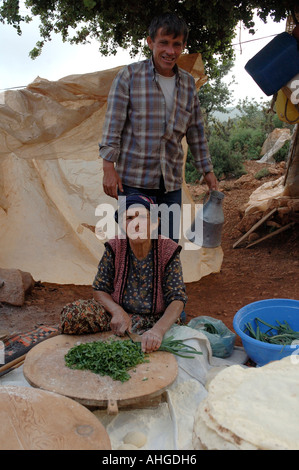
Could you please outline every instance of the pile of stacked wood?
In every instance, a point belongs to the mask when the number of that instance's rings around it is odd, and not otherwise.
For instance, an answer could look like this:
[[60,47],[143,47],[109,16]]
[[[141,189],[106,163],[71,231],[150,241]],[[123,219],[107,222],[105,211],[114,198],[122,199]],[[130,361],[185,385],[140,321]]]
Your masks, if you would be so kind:
[[[299,150],[298,125],[295,125],[287,163],[286,174],[278,180],[274,193],[269,190],[269,198],[263,201],[263,204],[257,204],[250,207],[250,209],[245,210],[241,220],[237,228],[243,234],[240,239],[235,242],[233,248],[246,244],[247,248],[252,246],[274,236],[295,226],[299,221]],[[261,191],[262,187],[257,190]]]
[[283,197],[269,200],[269,208],[265,211],[260,211],[252,212],[247,215],[245,214],[238,226],[238,230],[244,234],[234,245],[234,248],[245,244],[246,242],[248,248],[258,243],[274,236],[292,227],[297,223],[299,223],[299,199],[293,199],[286,197]]

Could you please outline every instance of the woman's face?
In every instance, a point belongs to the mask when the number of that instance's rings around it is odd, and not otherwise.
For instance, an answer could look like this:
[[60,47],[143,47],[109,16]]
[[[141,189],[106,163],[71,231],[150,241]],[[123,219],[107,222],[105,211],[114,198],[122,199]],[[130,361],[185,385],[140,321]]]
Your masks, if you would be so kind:
[[124,226],[127,236],[131,241],[140,242],[150,239],[153,231],[156,226],[151,223],[151,219],[150,212],[143,206],[139,206],[133,205],[127,209],[124,215]]

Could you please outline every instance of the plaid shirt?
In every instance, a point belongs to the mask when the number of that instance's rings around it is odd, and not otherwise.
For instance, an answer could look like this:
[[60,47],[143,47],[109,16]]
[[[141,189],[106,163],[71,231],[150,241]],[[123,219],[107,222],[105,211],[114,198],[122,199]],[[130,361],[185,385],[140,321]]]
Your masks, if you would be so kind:
[[114,80],[108,97],[106,119],[103,127],[102,140],[99,146],[101,158],[116,163],[116,169],[122,181],[126,185],[140,188],[153,189],[159,188],[161,175],[163,175],[166,191],[173,191],[181,188],[183,180],[183,173],[184,153],[181,142],[182,138],[186,135],[186,139],[195,161],[195,165],[199,172],[207,173],[213,169],[204,133],[202,117],[196,87],[192,75],[176,66],[176,85],[173,110],[170,119],[166,123],[166,105],[163,93],[156,79],[153,61],[149,59],[123,67]]

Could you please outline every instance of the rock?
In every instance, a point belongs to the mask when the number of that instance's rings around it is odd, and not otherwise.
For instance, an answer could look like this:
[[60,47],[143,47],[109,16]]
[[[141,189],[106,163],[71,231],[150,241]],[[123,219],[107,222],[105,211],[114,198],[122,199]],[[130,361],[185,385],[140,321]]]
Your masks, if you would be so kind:
[[274,163],[273,155],[278,152],[285,142],[291,139],[291,134],[290,129],[286,128],[276,128],[269,134],[263,145],[261,152],[261,156],[264,156],[258,162],[269,162]]
[[235,182],[235,186],[241,186],[244,188],[251,188],[253,184],[253,176],[250,174],[245,174],[238,178]]
[[31,291],[34,286],[35,281],[34,280],[31,274],[27,272],[21,271],[20,271],[22,276],[24,289],[25,293],[25,294]]
[[0,269],[0,302],[4,302],[16,306],[21,306],[24,304],[26,292],[30,291],[34,284],[34,281],[30,273],[24,272],[18,269]]

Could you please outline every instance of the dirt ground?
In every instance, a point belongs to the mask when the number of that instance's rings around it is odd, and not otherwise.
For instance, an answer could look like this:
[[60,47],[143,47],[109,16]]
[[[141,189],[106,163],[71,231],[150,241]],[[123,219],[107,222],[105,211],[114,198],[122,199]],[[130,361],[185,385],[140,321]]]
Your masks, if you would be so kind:
[[[253,161],[245,163],[247,174],[245,178],[220,181],[220,189],[225,193],[224,206],[225,221],[222,232],[222,246],[224,257],[221,272],[209,275],[196,282],[186,284],[188,302],[186,306],[187,320],[200,315],[206,315],[214,317],[223,321],[227,327],[233,330],[233,317],[240,308],[249,303],[268,298],[288,298],[299,299],[299,247],[298,224],[286,231],[250,248],[240,247],[234,249],[233,245],[243,234],[236,228],[240,221],[243,207],[248,201],[250,194],[259,186],[269,180],[277,179],[285,170],[280,164],[271,165],[271,175],[258,180],[253,176],[265,165]],[[40,326],[59,326],[59,313],[65,304],[79,298],[86,299],[91,298],[93,289],[89,286],[46,284],[36,280],[35,285],[31,292],[27,293],[24,305],[20,307],[16,307],[0,302],[0,329],[11,333],[23,333]],[[205,192],[205,186],[195,185],[189,187],[191,194],[195,201]],[[237,338],[236,344],[240,346],[241,340]]]

